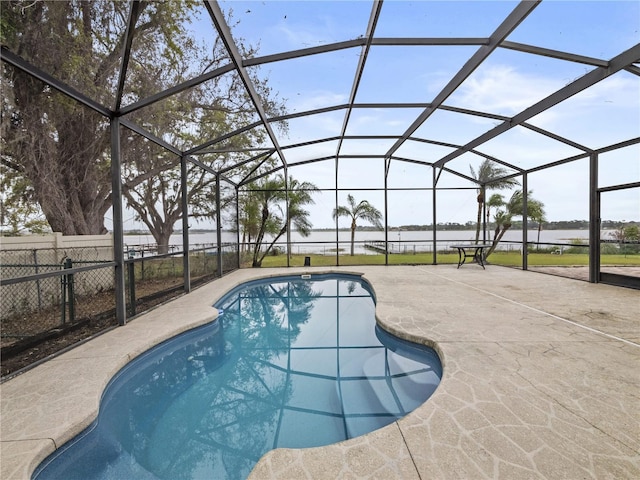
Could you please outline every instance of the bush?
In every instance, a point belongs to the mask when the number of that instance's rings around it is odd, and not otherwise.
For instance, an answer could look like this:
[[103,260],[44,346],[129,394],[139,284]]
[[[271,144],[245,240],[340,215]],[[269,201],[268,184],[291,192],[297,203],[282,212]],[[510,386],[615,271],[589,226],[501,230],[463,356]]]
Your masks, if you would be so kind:
[[542,246],[535,244],[528,243],[528,249],[527,247],[528,253],[547,253],[554,254],[559,250],[559,246],[549,245]]
[[639,254],[640,252],[640,244],[639,244],[633,243],[635,244],[624,244],[620,245],[620,253],[627,255],[632,254]]
[[602,243],[600,246],[600,253],[604,255],[612,255],[620,253],[620,251],[618,245],[609,243]]
[[564,249],[564,254],[583,254],[588,253],[588,244],[584,244],[583,239],[575,238],[570,240],[571,246]]

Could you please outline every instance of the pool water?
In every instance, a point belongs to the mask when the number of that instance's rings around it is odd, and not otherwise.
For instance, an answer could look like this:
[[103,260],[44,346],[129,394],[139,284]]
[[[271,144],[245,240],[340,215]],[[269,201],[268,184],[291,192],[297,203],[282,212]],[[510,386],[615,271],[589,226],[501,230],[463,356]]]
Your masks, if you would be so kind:
[[281,277],[247,283],[229,293],[215,305],[222,313],[217,321],[186,333],[157,346],[126,366],[112,381],[103,394],[99,416],[94,424],[43,462],[33,476],[38,479],[245,479],[263,454],[278,447],[300,448],[325,445],[368,433],[406,415],[429,398],[439,384],[442,368],[434,350],[402,341],[375,327],[374,298],[367,284],[355,275],[313,275],[311,279]]

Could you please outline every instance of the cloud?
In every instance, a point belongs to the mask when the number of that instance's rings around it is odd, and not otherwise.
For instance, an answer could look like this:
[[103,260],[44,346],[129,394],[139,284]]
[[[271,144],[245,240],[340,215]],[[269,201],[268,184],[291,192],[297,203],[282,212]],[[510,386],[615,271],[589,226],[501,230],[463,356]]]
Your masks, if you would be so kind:
[[334,42],[343,39],[343,33],[341,34],[330,16],[324,15],[313,15],[313,22],[307,22],[304,21],[297,23],[291,18],[284,17],[278,21],[276,25],[271,29],[273,33],[279,36],[287,42],[292,49],[306,48]]
[[348,96],[344,93],[337,93],[326,90],[315,90],[317,91],[306,92],[302,95],[298,95],[294,98],[289,99],[288,105],[292,112],[300,112],[322,108],[329,106],[343,104],[348,101]]
[[440,92],[447,84],[451,79],[451,75],[452,75],[450,71],[440,70],[442,71],[428,71],[420,75],[420,78],[424,83],[427,93],[432,94],[433,97]]
[[458,90],[450,99],[450,103],[479,111],[495,113],[503,115],[512,115],[518,113],[549,95],[563,86],[562,82],[539,75],[527,75],[520,72],[515,67],[504,65],[496,65],[477,71],[460,86]]
[[637,136],[640,129],[640,115],[638,115],[638,98],[640,98],[640,86],[636,80],[618,74],[607,79],[532,118],[530,123],[543,128],[592,148],[599,148],[629,139]]
[[618,120],[625,119],[621,124],[632,125],[637,129],[638,124],[637,105],[637,100],[640,96],[640,85],[635,78],[621,72],[598,83],[533,118],[535,124],[542,127],[551,129],[561,127],[569,122],[573,124],[592,123],[591,129],[588,125],[584,128],[589,131],[593,131],[593,119],[597,118],[606,119],[611,126],[615,125]]
[[281,139],[282,145],[320,139],[339,135],[342,126],[344,115],[343,110],[311,115],[288,120],[289,132],[286,138]]
[[638,100],[640,93],[640,83],[638,83],[637,78],[633,78],[631,74],[622,73],[614,75],[583,91],[578,94],[569,101],[574,101],[582,107],[602,107],[602,103],[608,103],[620,106],[637,108],[637,103],[630,102],[630,99]]

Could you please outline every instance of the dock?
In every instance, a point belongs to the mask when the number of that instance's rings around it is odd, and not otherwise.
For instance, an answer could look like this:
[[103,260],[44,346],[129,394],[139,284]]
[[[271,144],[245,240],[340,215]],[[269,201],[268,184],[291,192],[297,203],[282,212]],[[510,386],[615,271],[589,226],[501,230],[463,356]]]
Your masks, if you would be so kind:
[[366,241],[364,245],[364,249],[372,250],[382,254],[391,253],[393,253],[387,250],[386,245],[384,241]]

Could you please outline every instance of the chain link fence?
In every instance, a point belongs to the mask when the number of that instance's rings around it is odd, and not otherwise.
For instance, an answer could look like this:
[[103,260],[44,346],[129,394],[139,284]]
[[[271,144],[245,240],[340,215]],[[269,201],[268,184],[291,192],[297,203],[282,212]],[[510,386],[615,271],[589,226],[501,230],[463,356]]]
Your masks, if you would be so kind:
[[81,315],[88,309],[83,307],[88,302],[82,300],[92,298],[101,293],[113,291],[114,285],[113,272],[111,268],[100,268],[66,276],[63,271],[74,267],[99,266],[112,261],[112,250],[107,247],[88,247],[84,248],[52,249],[3,250],[0,268],[2,279],[34,276],[54,272],[61,272],[60,276],[33,279],[14,284],[2,285],[0,293],[0,314],[2,318],[2,337],[4,346],[6,340],[13,338],[18,339],[33,334],[33,330],[38,328],[31,320],[36,312],[46,312],[47,321],[41,328],[53,328],[72,320],[63,307],[70,302],[69,292],[75,299],[78,307],[74,313]]
[[[14,249],[2,249],[0,264],[2,283],[0,287],[0,299],[2,363],[2,377],[25,365],[24,352],[33,353],[32,362],[116,325],[116,314],[113,251],[110,246],[86,247]],[[184,255],[176,249],[165,255],[153,255],[132,251],[125,263],[125,278],[127,313],[129,318],[184,293]],[[226,245],[219,249],[211,244],[193,246],[189,253],[191,286],[196,287],[239,267],[237,245]]]
[[[128,315],[131,316],[183,293],[184,281],[184,260],[182,251],[165,255],[147,256],[131,250],[131,258],[126,261],[127,266],[125,279],[126,287],[126,298]],[[190,249],[189,254],[191,287],[196,287],[235,269],[239,268],[237,253],[238,249],[236,244],[223,245],[220,250],[222,271],[219,267],[218,260],[219,251],[216,245],[210,244],[199,244]]]

